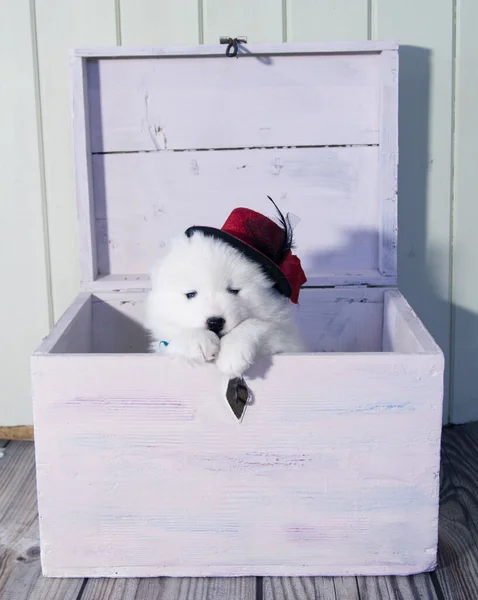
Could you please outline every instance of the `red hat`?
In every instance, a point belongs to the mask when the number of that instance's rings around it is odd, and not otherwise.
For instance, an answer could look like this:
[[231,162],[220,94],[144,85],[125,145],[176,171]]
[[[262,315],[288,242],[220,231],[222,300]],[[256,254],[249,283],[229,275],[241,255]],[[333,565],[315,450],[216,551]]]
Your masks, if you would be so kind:
[[198,231],[226,242],[260,265],[267,275],[274,281],[276,289],[294,303],[298,303],[299,292],[301,287],[307,280],[298,257],[291,252],[292,244],[292,229],[288,216],[284,217],[271,198],[269,198],[278,211],[281,222],[281,226],[267,217],[248,208],[236,208],[231,213],[221,229],[199,226],[194,226],[187,229],[185,233],[189,238],[194,232]]

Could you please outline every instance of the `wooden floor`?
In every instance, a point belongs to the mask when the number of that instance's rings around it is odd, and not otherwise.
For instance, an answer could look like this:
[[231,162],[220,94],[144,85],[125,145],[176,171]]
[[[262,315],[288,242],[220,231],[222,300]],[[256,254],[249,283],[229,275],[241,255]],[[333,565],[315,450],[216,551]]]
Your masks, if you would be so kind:
[[40,570],[33,443],[29,442],[0,443],[0,504],[0,600],[277,600],[478,600],[478,423],[444,430],[442,450],[441,500],[439,536],[439,568],[433,573],[413,577],[303,578],[175,579],[77,579],[63,580],[42,578]]

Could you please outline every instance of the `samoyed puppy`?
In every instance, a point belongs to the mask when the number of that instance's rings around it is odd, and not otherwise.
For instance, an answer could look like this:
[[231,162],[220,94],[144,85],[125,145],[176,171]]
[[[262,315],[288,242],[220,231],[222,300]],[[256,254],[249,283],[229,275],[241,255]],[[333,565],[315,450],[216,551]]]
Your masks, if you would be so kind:
[[293,319],[291,301],[274,287],[274,282],[256,261],[252,260],[241,251],[220,239],[206,235],[199,230],[190,235],[182,235],[172,242],[168,252],[154,268],[151,278],[152,287],[147,300],[147,323],[151,336],[151,351],[185,359],[192,363],[214,363],[221,374],[231,379],[242,376],[260,356],[304,351],[304,347]]

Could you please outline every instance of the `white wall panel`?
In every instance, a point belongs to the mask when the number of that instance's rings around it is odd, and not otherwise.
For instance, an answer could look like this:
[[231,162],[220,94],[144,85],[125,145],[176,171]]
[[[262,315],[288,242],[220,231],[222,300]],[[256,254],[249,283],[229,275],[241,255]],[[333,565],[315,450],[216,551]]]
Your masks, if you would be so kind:
[[0,373],[0,426],[27,425],[32,424],[29,377],[29,356],[49,328],[49,314],[48,299],[49,281],[45,247],[42,199],[42,180],[39,147],[39,132],[37,116],[35,62],[31,6],[28,0],[14,0],[0,2],[0,193]]

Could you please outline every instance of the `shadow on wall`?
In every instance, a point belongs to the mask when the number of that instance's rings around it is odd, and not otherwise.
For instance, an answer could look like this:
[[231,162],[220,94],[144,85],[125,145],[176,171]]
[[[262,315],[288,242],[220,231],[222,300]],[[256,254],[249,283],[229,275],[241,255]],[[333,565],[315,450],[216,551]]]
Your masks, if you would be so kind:
[[444,352],[446,362],[444,416],[448,420],[448,391],[450,372],[449,324],[450,312],[449,300],[440,289],[439,281],[443,279],[443,272],[449,272],[448,247],[431,247],[427,242],[427,212],[433,209],[427,206],[428,176],[432,163],[429,146],[430,74],[431,53],[428,49],[410,46],[400,46],[399,103],[399,164],[398,185],[399,203],[398,280],[400,289]]

